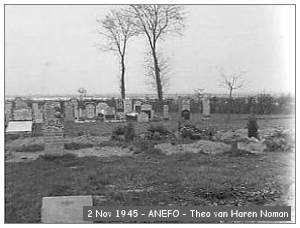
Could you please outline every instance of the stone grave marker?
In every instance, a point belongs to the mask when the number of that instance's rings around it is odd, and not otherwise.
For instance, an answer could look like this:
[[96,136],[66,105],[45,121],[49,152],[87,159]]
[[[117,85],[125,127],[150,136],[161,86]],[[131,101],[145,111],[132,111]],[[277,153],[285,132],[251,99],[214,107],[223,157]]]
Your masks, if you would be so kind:
[[101,102],[97,104],[96,109],[96,116],[100,116],[98,115],[101,114],[104,116],[106,114],[105,112],[109,106],[108,107],[107,103]]
[[5,104],[5,116],[8,121],[12,119],[12,102],[6,101]]
[[169,119],[169,106],[168,105],[164,105],[163,108],[163,118],[165,119]]
[[128,113],[132,112],[132,100],[130,99],[124,99],[124,112],[125,114]]
[[29,108],[26,102],[25,101],[24,102],[22,98],[18,97],[16,97],[14,101],[15,105],[15,109],[27,109]]
[[149,117],[149,121],[150,120],[152,119],[154,115],[154,111],[152,109],[152,105],[148,104],[143,104],[141,107],[141,111],[147,113]]
[[141,111],[142,102],[140,101],[136,101],[134,104],[134,111],[140,113]]
[[92,103],[88,103],[86,106],[86,117],[89,119],[93,119],[95,116],[95,105]]
[[116,111],[119,112],[124,112],[124,103],[122,99],[116,99],[115,101]]
[[210,103],[209,98],[206,97],[202,99],[203,110],[202,112],[203,116],[210,116]]
[[190,100],[188,99],[181,99],[180,102],[181,102],[180,105],[181,116],[186,120],[189,120],[190,118]]
[[48,122],[48,124],[44,126],[43,132],[44,134],[45,152],[46,154],[57,155],[63,155],[64,153],[64,130],[62,125],[58,122],[54,123],[54,121],[52,122]]
[[149,122],[149,115],[147,113],[143,112],[142,112],[138,114],[137,119],[138,122]]
[[80,118],[79,117],[78,104],[78,103],[77,99],[73,98],[72,100],[71,98],[71,104],[73,105],[74,117],[76,119]]
[[43,116],[42,112],[39,108],[39,104],[38,103],[34,103],[32,104],[33,114],[33,119],[35,123],[43,123]]
[[21,109],[15,109],[13,113],[13,119],[16,120],[24,121],[28,120],[32,120],[32,110],[28,108],[25,108]]
[[43,197],[42,199],[41,218],[41,222],[50,224],[57,223],[69,224],[70,223],[76,224],[83,223],[93,223],[90,221],[83,221],[83,206],[93,206],[92,196],[58,196],[56,197]]
[[65,102],[64,104],[65,110],[64,108],[64,113],[65,121],[74,121],[74,111],[73,106],[71,102]]

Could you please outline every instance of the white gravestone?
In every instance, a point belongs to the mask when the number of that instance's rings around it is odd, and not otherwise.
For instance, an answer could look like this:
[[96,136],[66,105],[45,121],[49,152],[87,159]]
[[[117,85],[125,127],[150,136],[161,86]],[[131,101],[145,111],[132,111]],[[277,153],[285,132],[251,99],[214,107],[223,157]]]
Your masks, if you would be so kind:
[[128,113],[132,112],[132,100],[130,99],[125,99],[124,102],[124,112],[125,114]]
[[149,115],[147,113],[143,112],[142,112],[138,114],[137,119],[138,122],[149,122]]
[[83,206],[93,206],[92,196],[58,196],[56,197],[42,197],[41,220],[42,223],[59,223],[66,224],[93,223],[90,221],[83,221]]
[[169,119],[169,106],[168,105],[164,105],[163,108],[163,118],[165,119]]
[[203,108],[203,113],[202,111],[203,116],[210,116],[210,103],[209,98],[203,98],[202,102]]

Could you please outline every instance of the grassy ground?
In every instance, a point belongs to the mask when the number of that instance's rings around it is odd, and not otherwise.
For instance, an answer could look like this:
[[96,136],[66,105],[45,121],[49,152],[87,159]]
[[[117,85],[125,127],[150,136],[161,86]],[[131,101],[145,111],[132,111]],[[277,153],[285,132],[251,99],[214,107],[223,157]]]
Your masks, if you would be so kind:
[[[247,127],[247,120],[249,115],[243,114],[232,114],[230,123],[226,123],[227,114],[212,114],[210,119],[206,120],[203,120],[201,114],[191,114],[191,122],[198,127],[202,128],[207,127],[215,128],[216,130],[223,129],[227,129],[233,130]],[[65,124],[65,134],[68,136],[76,136],[84,134],[89,133],[96,136],[103,135],[109,135],[113,129],[123,123],[105,123],[101,122],[91,123],[79,123],[69,122]],[[277,127],[290,127],[294,125],[294,120],[292,116],[280,115],[269,115],[267,116],[257,116],[258,120],[258,124],[260,128]],[[169,130],[176,130],[178,126],[178,115],[175,113],[170,113],[171,120],[152,123],[153,124],[162,124]],[[136,123],[135,126],[137,134],[143,132],[149,127],[150,123]]]
[[[294,152],[271,152],[258,155],[233,156],[229,154],[210,155],[202,154],[174,154],[169,156],[143,153],[127,157],[88,157],[78,158],[73,155],[67,155],[58,159],[42,157],[34,161],[18,163],[5,163],[5,221],[9,223],[33,223],[40,222],[41,201],[43,196],[77,195],[94,195],[94,205],[154,205],[277,205],[282,205],[286,204],[283,198],[294,180],[292,175],[294,159]],[[264,127],[287,126],[291,120],[289,119],[274,117],[276,118],[261,118],[258,123]],[[232,128],[239,128],[246,124],[246,119],[234,119],[231,124]],[[215,124],[219,128],[224,128],[225,124],[220,117],[212,117],[211,124]]]

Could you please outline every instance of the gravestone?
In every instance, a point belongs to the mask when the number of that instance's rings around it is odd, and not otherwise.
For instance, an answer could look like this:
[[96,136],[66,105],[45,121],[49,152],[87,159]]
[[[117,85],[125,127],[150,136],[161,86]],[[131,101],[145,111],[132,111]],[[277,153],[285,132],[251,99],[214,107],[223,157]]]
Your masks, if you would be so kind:
[[152,119],[154,115],[154,111],[152,109],[152,105],[148,104],[143,104],[141,107],[141,111],[147,113],[149,118],[150,121]]
[[180,100],[180,107],[181,115],[185,120],[189,120],[190,118],[190,100],[185,98],[184,98]]
[[58,196],[56,197],[42,197],[41,220],[42,223],[61,223],[66,224],[71,223],[75,224],[84,223],[93,223],[90,221],[83,221],[83,206],[93,206],[92,196]]
[[109,120],[114,119],[115,119],[115,108],[113,107],[108,106],[105,110],[105,119],[111,119]]
[[63,155],[64,153],[64,130],[62,125],[58,122],[55,123],[54,121],[52,122],[48,122],[48,124],[44,126],[43,133],[44,133],[44,137],[45,149],[44,149],[46,154],[55,155]]
[[130,99],[124,99],[124,113],[126,114],[132,112],[132,100]]
[[12,119],[12,102],[6,101],[5,104],[5,117],[8,121]]
[[168,105],[164,105],[163,108],[163,118],[165,119],[169,119],[169,106]]
[[93,119],[95,116],[95,105],[92,103],[88,103],[86,106],[86,117],[89,119]]
[[210,103],[209,98],[206,97],[202,99],[202,106],[203,106],[202,110],[203,110],[202,112],[203,116],[210,116]]
[[143,112],[142,112],[138,114],[137,119],[138,122],[149,122],[149,115],[147,113]]
[[33,114],[33,119],[35,123],[42,123],[43,121],[43,114],[41,110],[39,109],[39,105],[38,103],[34,103],[32,104]]
[[14,101],[15,105],[15,109],[27,109],[29,108],[26,102],[25,101],[24,102],[22,98],[18,97],[16,97]]
[[115,100],[116,112],[124,112],[124,103],[122,99],[117,99]]
[[65,102],[64,105],[64,113],[65,121],[74,121],[74,113],[73,104],[70,102]]
[[142,102],[140,101],[136,101],[134,104],[134,111],[140,113],[141,111]]
[[82,107],[80,107],[79,110],[79,118],[85,118],[86,116],[86,109]]
[[103,115],[103,117],[106,113],[106,110],[110,107],[106,104],[107,103],[101,102],[97,104],[96,109],[96,116]]
[[13,119],[16,120],[24,121],[28,120],[32,120],[32,110],[28,108],[24,108],[20,109],[15,109],[13,113]]
[[70,99],[72,100],[70,101],[73,107],[73,110],[74,114],[73,114],[75,119],[79,119],[78,103],[77,99],[73,98],[74,99]]
[[58,104],[50,102],[46,102],[45,105],[45,121],[43,131],[44,137],[45,149],[44,149],[46,154],[57,155],[63,155],[64,153],[64,128],[63,124],[61,120],[61,113],[55,110]]
[[50,120],[54,120],[56,119],[55,115],[56,109],[55,111],[55,107],[57,107],[57,104],[55,102],[47,101],[46,103],[45,101],[44,108],[44,116],[45,122],[52,121]]

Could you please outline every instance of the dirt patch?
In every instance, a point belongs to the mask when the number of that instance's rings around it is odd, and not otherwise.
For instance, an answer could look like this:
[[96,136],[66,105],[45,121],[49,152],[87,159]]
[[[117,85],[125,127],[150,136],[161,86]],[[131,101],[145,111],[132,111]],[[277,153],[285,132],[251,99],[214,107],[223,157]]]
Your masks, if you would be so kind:
[[168,155],[176,153],[196,153],[215,154],[222,153],[226,151],[230,150],[231,146],[221,142],[215,142],[207,140],[200,140],[193,143],[187,144],[183,144],[173,145],[170,143],[164,143],[156,145],[155,148],[159,149],[164,153]]

